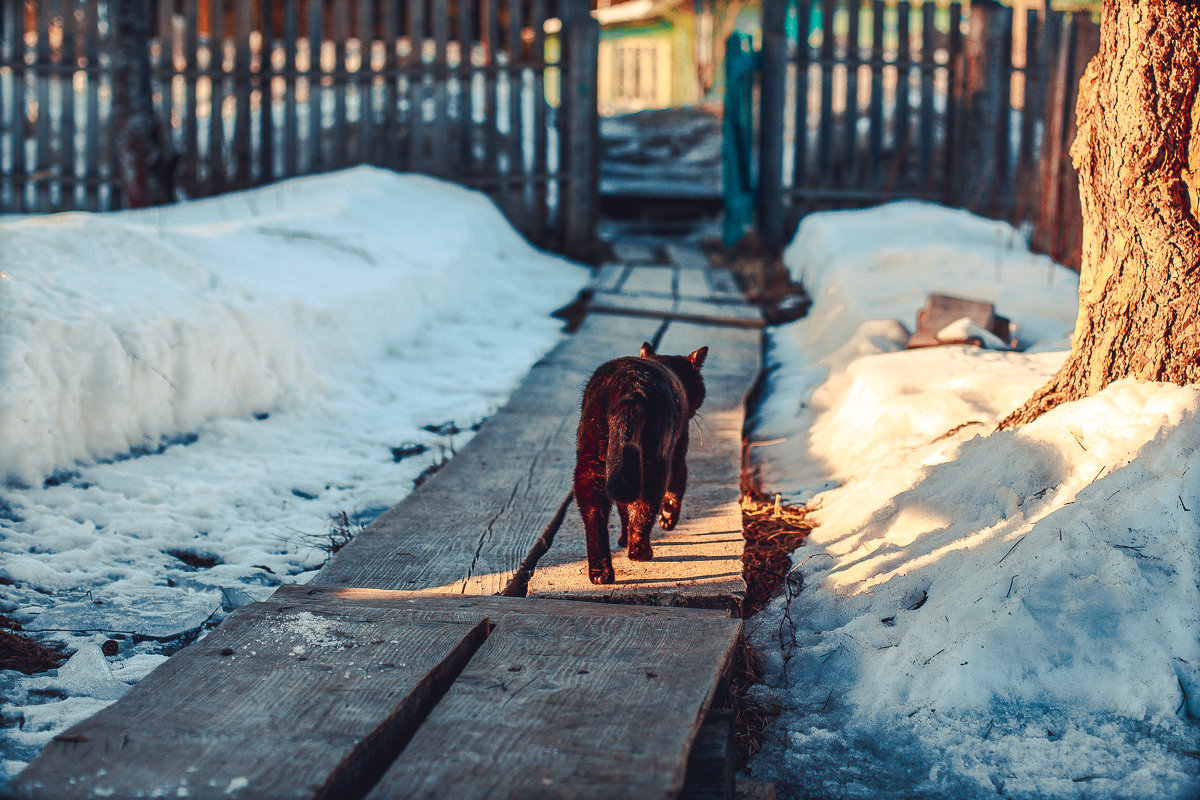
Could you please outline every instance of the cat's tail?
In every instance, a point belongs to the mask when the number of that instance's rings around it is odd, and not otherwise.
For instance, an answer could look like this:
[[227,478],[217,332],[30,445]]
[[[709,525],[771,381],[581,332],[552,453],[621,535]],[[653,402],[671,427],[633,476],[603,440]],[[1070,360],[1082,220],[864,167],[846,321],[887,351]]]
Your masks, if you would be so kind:
[[608,447],[606,455],[606,482],[605,491],[609,498],[617,502],[628,503],[636,500],[642,495],[642,454],[640,444],[644,422],[644,410],[633,406],[627,406],[618,410],[610,416]]

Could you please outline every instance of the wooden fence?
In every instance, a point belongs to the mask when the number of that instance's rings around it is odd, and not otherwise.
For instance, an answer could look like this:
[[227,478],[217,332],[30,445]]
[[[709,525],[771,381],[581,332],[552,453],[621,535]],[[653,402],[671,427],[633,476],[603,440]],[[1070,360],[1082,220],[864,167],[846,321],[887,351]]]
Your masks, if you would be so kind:
[[[596,168],[595,60],[597,31],[584,0],[152,0],[155,32],[149,51],[159,122],[174,150],[176,195],[195,198],[363,163],[444,177],[489,192],[518,228],[540,245],[567,248],[588,241],[593,227]],[[3,0],[0,16],[0,211],[106,210],[121,207],[112,101],[112,15],[108,0]]]
[[[901,197],[930,199],[1013,221],[1060,227],[1072,219],[1069,198],[1061,185],[1075,177],[1065,158],[1079,70],[1099,44],[1088,16],[1053,11],[1020,13],[983,0],[965,6],[957,0],[800,0],[789,7],[787,0],[764,0],[762,53],[759,208],[763,238],[776,249],[799,217],[812,210],[870,204]],[[1058,258],[1078,264],[1070,241],[1044,235],[1039,241]]]

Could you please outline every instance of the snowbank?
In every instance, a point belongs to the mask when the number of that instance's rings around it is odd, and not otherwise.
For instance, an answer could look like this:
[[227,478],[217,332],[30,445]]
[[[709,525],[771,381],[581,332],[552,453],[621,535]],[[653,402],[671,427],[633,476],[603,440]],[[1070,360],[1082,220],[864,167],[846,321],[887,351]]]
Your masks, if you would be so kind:
[[[0,283],[4,311],[0,371],[6,376],[0,397],[0,461],[6,481],[34,485],[56,470],[159,445],[163,439],[190,432],[206,421],[301,406],[372,362],[415,345],[436,321],[493,320],[522,311],[536,313],[570,293],[576,279],[555,259],[528,246],[485,197],[432,179],[361,168],[284,183],[253,192],[150,211],[112,215],[70,214],[27,218],[0,225],[5,245],[6,276]],[[546,288],[530,298],[530,284]]]
[[[0,219],[0,573],[0,611],[78,651],[57,678],[1,673],[7,728],[0,732],[7,773],[18,768],[63,727],[102,706],[207,623],[289,581],[302,581],[324,560],[331,515],[344,509],[353,530],[408,494],[417,475],[470,439],[472,427],[501,405],[532,363],[557,341],[560,326],[548,313],[571,299],[587,279],[586,271],[528,245],[484,195],[431,179],[364,167],[289,181],[236,195],[137,212]],[[96,648],[109,638],[120,643],[120,655],[106,660]],[[135,644],[133,633],[160,639]]]
[[[894,792],[916,797],[1194,797],[1200,791],[1195,754],[1200,740],[1193,716],[1200,698],[1199,477],[1189,472],[1200,450],[1200,390],[1121,381],[1096,397],[1060,407],[1019,431],[994,433],[995,424],[1051,375],[1064,354],[1044,349],[1070,330],[1076,307],[1072,275],[1061,269],[1047,288],[1047,263],[1021,250],[1008,227],[924,204],[900,203],[870,210],[807,217],[784,260],[815,291],[813,314],[771,334],[772,379],[755,438],[788,440],[755,449],[767,462],[767,488],[810,503],[817,528],[794,557],[796,583],[753,624],[769,673],[764,699],[785,709],[753,770],[822,797],[876,797]],[[986,300],[1017,322],[1032,353],[1003,353],[960,347],[902,351],[904,333],[890,317],[909,318],[933,291]]]

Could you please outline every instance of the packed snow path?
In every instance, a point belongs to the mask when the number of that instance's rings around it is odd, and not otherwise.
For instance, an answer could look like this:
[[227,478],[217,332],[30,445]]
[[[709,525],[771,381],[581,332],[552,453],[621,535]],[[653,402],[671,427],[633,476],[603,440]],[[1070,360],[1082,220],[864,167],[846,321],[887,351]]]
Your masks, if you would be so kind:
[[[703,727],[729,726],[728,714],[706,722],[742,626],[728,614],[739,609],[744,592],[738,502],[744,399],[760,369],[760,334],[756,313],[733,294],[729,275],[711,270],[698,251],[670,248],[664,264],[651,249],[624,247],[625,264],[599,272],[594,314],[534,367],[509,402],[451,462],[347,545],[305,587],[283,587],[267,600],[242,607],[207,638],[176,655],[118,702],[55,738],[10,787],[18,797],[172,796],[255,797],[471,796],[689,797],[688,775],[704,768],[688,762]],[[689,458],[690,480],[680,525],[669,535],[655,537],[656,560],[637,565],[617,554],[615,585],[595,588],[587,579],[581,523],[569,500],[579,393],[591,370],[610,357],[635,353],[643,339],[672,354],[710,346],[704,370],[708,392]],[[617,601],[626,605],[564,602],[560,599]]]

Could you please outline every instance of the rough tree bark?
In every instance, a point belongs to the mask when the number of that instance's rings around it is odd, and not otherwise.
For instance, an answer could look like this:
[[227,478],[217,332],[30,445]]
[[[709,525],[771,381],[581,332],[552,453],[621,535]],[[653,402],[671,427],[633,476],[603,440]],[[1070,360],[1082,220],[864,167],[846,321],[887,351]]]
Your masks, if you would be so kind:
[[1070,354],[1055,377],[999,426],[1006,429],[1031,421],[1058,404],[1092,395],[1121,377],[1186,384],[1200,382],[1200,63],[1200,4],[1183,0],[1104,0],[1100,50],[1082,77],[1077,106],[1078,134],[1070,153],[1079,175],[1084,224],[1079,313]]
[[173,176],[176,159],[157,120],[153,105],[150,58],[151,14],[152,4],[146,0],[116,0],[110,3],[115,35],[113,53],[113,100],[119,176],[124,205],[129,209],[171,202],[174,193]]

